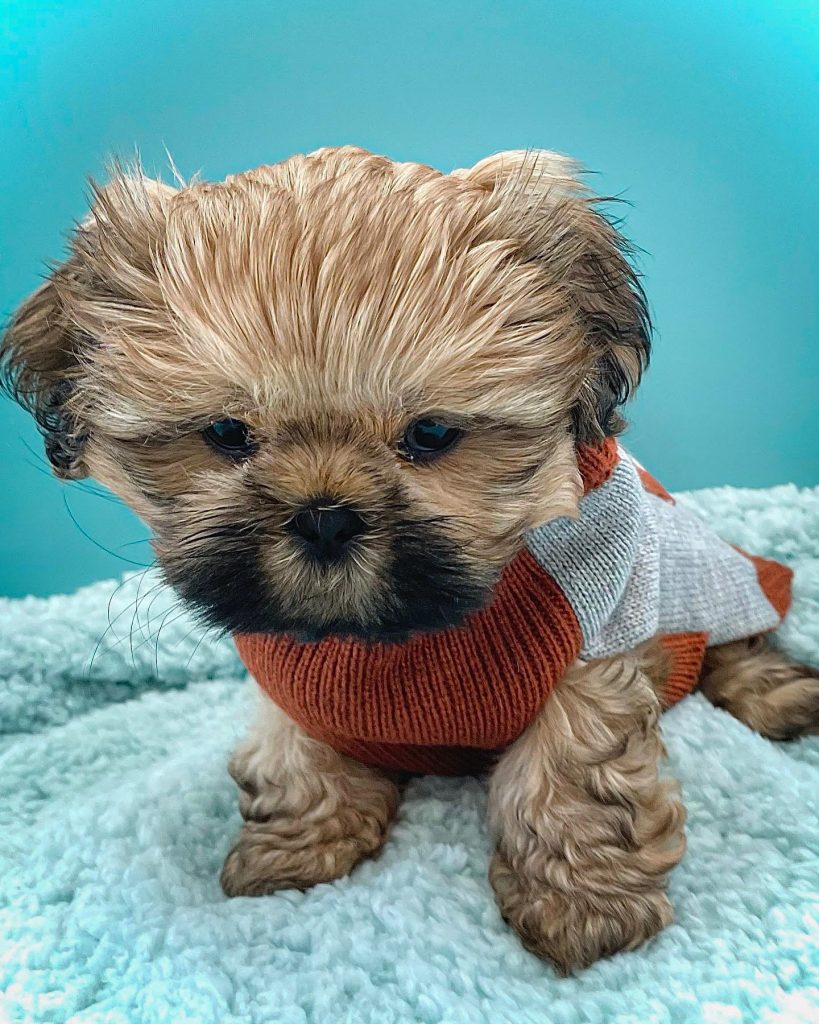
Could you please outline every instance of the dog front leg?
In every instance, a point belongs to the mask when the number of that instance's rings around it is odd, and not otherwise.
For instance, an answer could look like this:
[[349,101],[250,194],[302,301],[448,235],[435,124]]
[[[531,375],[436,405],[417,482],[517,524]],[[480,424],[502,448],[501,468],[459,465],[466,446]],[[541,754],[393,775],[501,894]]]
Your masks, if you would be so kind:
[[259,717],[247,741],[234,752],[229,769],[240,790],[239,807],[245,822],[222,868],[221,885],[227,896],[260,895],[287,888],[305,889],[317,883],[331,881],[348,873],[360,859],[375,855],[384,843],[398,804],[399,793],[396,784],[382,773],[339,754],[325,744],[310,738],[269,699],[263,697]]
[[491,777],[489,809],[497,844],[489,873],[501,912],[518,933],[526,947],[567,973],[620,950],[636,947],[672,921],[672,910],[665,892],[667,874],[684,852],[684,811],[673,782],[660,780],[658,769],[664,750],[659,732],[659,701],[637,655],[586,663],[578,662],[561,682],[526,733],[505,752]]

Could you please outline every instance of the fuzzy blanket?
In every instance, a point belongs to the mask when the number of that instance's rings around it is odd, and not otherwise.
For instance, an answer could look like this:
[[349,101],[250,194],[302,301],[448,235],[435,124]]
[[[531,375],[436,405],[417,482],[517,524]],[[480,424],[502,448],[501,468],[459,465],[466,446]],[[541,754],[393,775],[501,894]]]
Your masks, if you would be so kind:
[[[649,1024],[819,1021],[819,738],[782,746],[763,740],[695,694],[663,720],[672,769],[682,782],[689,813],[689,851],[670,881],[677,922],[642,950],[614,957],[566,981],[526,952],[499,918],[486,878],[489,849],[483,825],[485,789],[477,780],[421,779],[412,783],[383,856],[335,884],[258,899],[225,900],[216,878],[240,816],[224,764],[241,730],[252,693],[229,642],[203,635],[151,573],[86,588],[71,596],[0,603],[0,1020],[94,1024],[358,1024]],[[792,564],[797,569],[794,610],[779,635],[786,649],[808,661],[819,662],[819,491],[784,486],[765,491],[714,489],[683,497],[733,542]]]

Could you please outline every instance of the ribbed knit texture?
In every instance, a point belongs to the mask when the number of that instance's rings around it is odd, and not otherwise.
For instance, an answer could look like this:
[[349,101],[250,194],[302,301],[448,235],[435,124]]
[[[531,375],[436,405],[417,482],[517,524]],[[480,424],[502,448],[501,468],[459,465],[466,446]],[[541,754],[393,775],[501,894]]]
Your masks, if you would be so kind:
[[330,638],[313,645],[256,634],[236,637],[242,659],[270,697],[311,735],[357,759],[395,769],[453,775],[477,769],[485,762],[476,752],[500,750],[522,733],[581,649],[581,634],[574,614],[563,593],[525,550],[506,569],[488,606],[472,616],[464,628],[417,635],[402,644],[367,644],[354,640]]
[[708,634],[703,632],[697,633],[680,633],[670,634],[660,637],[660,642],[669,659],[669,672],[660,689],[659,696],[664,709],[672,706],[692,691],[696,685],[700,675],[708,642]]
[[743,556],[749,559],[754,565],[760,587],[781,619],[785,617],[791,605],[792,593],[793,570],[779,562],[759,556],[749,554],[741,549],[737,548]]
[[[554,569],[549,566],[549,533],[534,531],[529,544],[503,572],[488,606],[469,617],[462,627],[416,635],[401,644],[368,643],[351,639],[328,638],[317,644],[298,643],[290,637],[259,634],[236,635],[238,653],[265,693],[309,734],[359,761],[390,769],[439,774],[459,774],[483,770],[492,757],[520,736],[582,650],[594,608],[609,590],[613,602],[629,582],[633,606],[632,566],[644,541],[637,517],[633,529],[609,537],[602,518],[638,516],[642,489],[670,504],[674,499],[641,467],[629,470],[626,464],[613,476],[621,456],[615,439],[609,439],[600,446],[578,448],[578,462],[586,495],[605,486],[611,491],[598,516],[592,511],[586,548],[573,548],[574,531]],[[670,670],[661,695],[665,707],[675,703],[696,686],[710,634],[699,629],[661,637],[670,659]],[[790,599],[790,571],[777,563],[752,558],[769,613],[783,616]],[[555,580],[569,578],[584,585],[571,593]],[[583,564],[595,570],[584,584]],[[593,550],[596,562],[584,563],[583,555]],[[627,488],[629,471],[638,495]],[[595,507],[598,493],[588,500]]]

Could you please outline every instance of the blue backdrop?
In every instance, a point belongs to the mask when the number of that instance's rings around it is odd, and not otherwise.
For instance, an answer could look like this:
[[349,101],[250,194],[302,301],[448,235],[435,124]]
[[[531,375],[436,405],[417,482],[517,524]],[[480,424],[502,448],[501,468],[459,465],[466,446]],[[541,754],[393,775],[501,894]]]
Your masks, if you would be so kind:
[[[747,0],[743,3],[654,0],[519,2],[460,0],[403,3],[335,2],[117,2],[24,3],[5,0],[0,61],[0,245],[0,311],[5,316],[36,285],[45,260],[60,255],[64,230],[84,212],[84,176],[99,173],[106,154],[140,149],[148,169],[162,171],[166,144],[182,171],[214,178],[322,145],[354,142],[401,159],[418,159],[450,170],[499,149],[541,146],[571,153],[599,172],[599,189],[625,194],[635,205],[628,218],[628,233],[648,252],[642,264],[658,330],[653,367],[632,412],[631,447],[669,487],[682,488],[725,483],[755,486],[819,480],[818,377],[819,169],[819,17],[813,0]],[[143,529],[121,506],[76,485],[66,488],[48,477],[36,434],[21,412],[0,400],[0,478],[4,527],[0,533],[0,593],[61,591],[150,559]]]

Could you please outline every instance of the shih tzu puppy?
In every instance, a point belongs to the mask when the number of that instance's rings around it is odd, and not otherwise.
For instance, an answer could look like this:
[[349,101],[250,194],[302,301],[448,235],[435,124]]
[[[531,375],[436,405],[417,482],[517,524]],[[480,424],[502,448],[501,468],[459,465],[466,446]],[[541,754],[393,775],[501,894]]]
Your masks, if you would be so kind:
[[818,729],[819,677],[773,650],[764,637],[788,610],[790,575],[786,568],[733,549],[680,507],[614,439],[623,425],[618,409],[638,385],[649,356],[649,315],[627,244],[565,157],[546,152],[508,152],[450,174],[345,147],[325,150],[214,182],[172,188],[123,169],[94,191],[92,212],[73,234],[69,257],[20,308],[4,337],[2,352],[8,386],[37,418],[56,474],[71,480],[91,474],[121,496],[150,526],[163,574],[208,624],[231,632],[263,695],[257,723],[230,763],[245,821],[221,873],[225,893],[258,895],[337,879],[385,843],[406,772],[487,772],[494,851],[489,874],[502,913],[530,949],[566,972],[645,941],[672,919],[665,882],[684,850],[684,812],[673,784],[660,778],[659,712],[694,687],[763,735],[782,740]]

